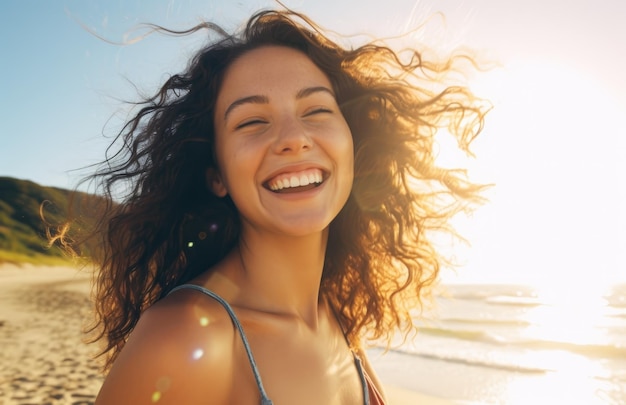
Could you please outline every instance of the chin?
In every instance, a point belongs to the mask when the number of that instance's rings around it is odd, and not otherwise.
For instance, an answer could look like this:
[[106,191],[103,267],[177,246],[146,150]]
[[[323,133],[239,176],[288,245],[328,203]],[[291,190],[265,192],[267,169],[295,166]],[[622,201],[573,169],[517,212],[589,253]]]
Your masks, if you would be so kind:
[[293,221],[294,220],[281,224],[277,224],[282,231],[281,233],[295,237],[302,237],[311,236],[316,234],[320,234],[326,232],[331,221],[327,220],[323,221],[317,221],[303,220]]

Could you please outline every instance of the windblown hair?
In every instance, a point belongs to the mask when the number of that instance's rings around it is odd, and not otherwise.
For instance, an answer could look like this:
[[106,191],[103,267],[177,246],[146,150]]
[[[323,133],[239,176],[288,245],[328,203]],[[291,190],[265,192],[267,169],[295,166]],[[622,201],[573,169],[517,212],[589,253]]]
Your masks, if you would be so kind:
[[[94,233],[102,238],[102,248],[96,260],[101,267],[96,284],[97,341],[104,338],[105,369],[111,365],[145,309],[166,295],[172,288],[191,279],[220,261],[238,242],[240,224],[237,210],[230,197],[218,198],[209,191],[205,177],[206,169],[217,168],[215,152],[214,109],[224,74],[234,60],[250,50],[269,45],[289,46],[306,54],[330,79],[342,112],[352,132],[355,158],[355,177],[352,191],[345,206],[331,224],[321,291],[334,308],[352,345],[357,346],[362,338],[390,338],[394,330],[410,331],[413,327],[410,311],[421,303],[421,298],[436,279],[444,257],[433,247],[432,231],[452,231],[447,222],[453,215],[480,200],[482,186],[469,183],[463,170],[443,169],[435,165],[434,136],[439,128],[447,128],[465,151],[481,129],[488,108],[465,87],[445,83],[442,78],[456,70],[457,63],[473,59],[459,54],[440,61],[426,61],[418,51],[396,53],[384,44],[374,42],[349,50],[335,43],[305,16],[291,11],[263,11],[255,14],[241,31],[231,36],[213,24],[205,23],[186,31],[168,32],[183,35],[205,29],[221,37],[197,53],[184,73],[171,76],[154,96],[141,103],[141,108],[116,137],[123,145],[93,176],[111,202]],[[127,194],[115,203],[116,190],[127,189]]]

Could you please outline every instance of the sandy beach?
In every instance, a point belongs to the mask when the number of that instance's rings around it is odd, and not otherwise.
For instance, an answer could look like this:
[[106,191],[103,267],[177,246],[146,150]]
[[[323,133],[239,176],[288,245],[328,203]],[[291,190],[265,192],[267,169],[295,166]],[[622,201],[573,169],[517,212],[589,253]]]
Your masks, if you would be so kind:
[[[91,276],[87,270],[82,271],[69,267],[39,267],[28,265],[20,266],[1,264],[0,269],[0,357],[0,405],[52,405],[61,404],[82,405],[93,404],[103,378],[93,357],[96,347],[85,343],[83,328],[90,318],[90,304],[89,297]],[[449,402],[394,386],[391,376],[383,373],[379,376],[385,384],[386,393],[390,404],[401,405],[423,404],[428,405],[443,405]]]
[[92,360],[94,348],[83,343],[84,336],[81,331],[89,315],[89,305],[90,275],[72,268],[1,265],[0,270],[0,365],[0,404],[6,405],[45,404],[65,404],[84,405],[93,403],[102,381],[96,362]]

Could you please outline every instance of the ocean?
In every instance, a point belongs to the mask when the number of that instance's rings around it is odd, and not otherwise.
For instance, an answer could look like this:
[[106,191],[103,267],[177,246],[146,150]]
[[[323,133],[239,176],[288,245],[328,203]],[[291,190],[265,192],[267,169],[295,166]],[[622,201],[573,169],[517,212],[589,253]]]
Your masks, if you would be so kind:
[[401,345],[395,344],[387,353],[381,348],[370,349],[369,356],[375,367],[395,385],[462,404],[626,404],[626,283],[598,290],[589,288],[589,294],[574,293],[562,287],[559,291],[516,285],[448,285],[435,297],[434,308],[415,318],[420,332]]

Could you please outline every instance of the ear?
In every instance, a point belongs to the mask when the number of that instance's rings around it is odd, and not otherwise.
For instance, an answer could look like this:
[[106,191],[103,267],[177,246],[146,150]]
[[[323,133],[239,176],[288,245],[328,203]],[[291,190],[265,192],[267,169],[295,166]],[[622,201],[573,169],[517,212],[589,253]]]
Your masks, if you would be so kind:
[[218,171],[214,168],[207,168],[205,175],[208,187],[216,196],[221,197],[225,197],[228,193],[226,188]]

